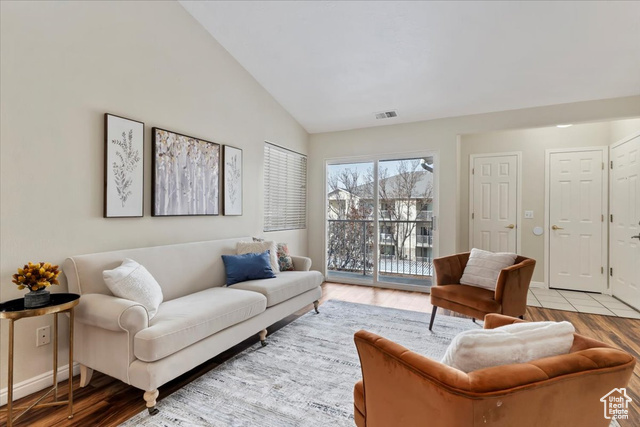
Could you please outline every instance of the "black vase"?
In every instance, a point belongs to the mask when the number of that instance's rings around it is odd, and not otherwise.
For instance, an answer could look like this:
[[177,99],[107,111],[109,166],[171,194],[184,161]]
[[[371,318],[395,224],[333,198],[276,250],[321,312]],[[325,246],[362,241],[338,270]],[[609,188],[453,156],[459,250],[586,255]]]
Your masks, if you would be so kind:
[[30,291],[25,295],[24,300],[24,304],[25,308],[34,308],[41,307],[47,305],[50,301],[50,292],[44,288],[34,291]]

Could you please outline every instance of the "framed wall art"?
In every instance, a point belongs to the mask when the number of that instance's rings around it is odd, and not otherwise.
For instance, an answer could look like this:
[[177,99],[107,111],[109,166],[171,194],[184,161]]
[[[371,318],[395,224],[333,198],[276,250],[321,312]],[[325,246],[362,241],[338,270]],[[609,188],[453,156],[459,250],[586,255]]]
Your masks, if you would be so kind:
[[220,194],[220,145],[215,143],[154,127],[152,131],[152,187],[153,191],[152,210],[152,216],[215,215],[219,214]]
[[243,172],[242,151],[241,149],[229,146],[223,146],[223,215],[242,215],[243,203],[243,183],[242,176]]
[[105,127],[104,210],[103,214],[104,218],[125,217],[142,217],[144,201],[143,197],[144,187],[144,123],[106,113],[105,118]]

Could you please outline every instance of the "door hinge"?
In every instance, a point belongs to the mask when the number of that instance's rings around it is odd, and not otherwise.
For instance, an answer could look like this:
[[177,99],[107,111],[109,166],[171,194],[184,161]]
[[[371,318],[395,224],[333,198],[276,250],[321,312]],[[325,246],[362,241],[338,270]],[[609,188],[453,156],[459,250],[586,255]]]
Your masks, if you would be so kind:
[[610,161],[610,169],[613,169],[613,161]]
[[613,216],[611,213],[610,218],[610,222],[613,223]]
[[610,276],[613,276],[613,269],[611,266],[610,271]]
[[471,216],[472,219],[474,219],[474,213],[472,213]]
[[602,162],[602,169],[603,171],[605,167],[605,163],[603,162]]
[[601,217],[601,222],[604,222],[604,214],[602,214]]
[[475,168],[472,168],[472,175],[476,174],[475,173]]

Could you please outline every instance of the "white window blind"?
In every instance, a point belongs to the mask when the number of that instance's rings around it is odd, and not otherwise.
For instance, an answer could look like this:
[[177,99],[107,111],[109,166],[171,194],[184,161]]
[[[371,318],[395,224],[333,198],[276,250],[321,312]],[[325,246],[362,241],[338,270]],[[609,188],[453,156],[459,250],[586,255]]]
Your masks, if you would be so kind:
[[306,202],[307,156],[269,143],[264,144],[264,157],[265,161],[264,172],[264,231],[271,231],[293,229],[306,229]]

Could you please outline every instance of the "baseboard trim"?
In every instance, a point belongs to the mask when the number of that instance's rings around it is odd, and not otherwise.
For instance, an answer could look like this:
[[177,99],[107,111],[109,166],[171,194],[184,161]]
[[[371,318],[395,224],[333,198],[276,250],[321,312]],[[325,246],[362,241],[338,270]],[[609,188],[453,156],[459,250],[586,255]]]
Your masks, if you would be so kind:
[[[31,378],[14,384],[13,391],[13,401],[44,389],[53,385],[53,370],[52,370]],[[69,369],[68,371],[68,364],[59,367],[58,374],[58,382],[68,379]],[[7,405],[8,388],[6,387],[0,390],[0,406]],[[79,375],[80,367],[78,363],[73,363],[73,375]]]
[[530,288],[541,288],[546,289],[547,287],[545,283],[543,282],[531,281],[530,284]]

